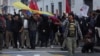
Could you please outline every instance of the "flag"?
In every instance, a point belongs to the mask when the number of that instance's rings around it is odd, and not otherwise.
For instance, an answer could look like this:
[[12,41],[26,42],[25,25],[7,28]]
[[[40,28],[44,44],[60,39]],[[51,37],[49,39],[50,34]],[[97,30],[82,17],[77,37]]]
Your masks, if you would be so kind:
[[21,2],[14,2],[13,5],[15,7],[20,8],[18,9],[30,10],[30,8]]
[[55,16],[53,14],[48,12],[36,10],[34,9],[32,9],[26,5],[21,2],[15,2],[14,1],[13,6],[18,8],[19,9],[28,10],[33,13],[45,14],[46,15],[51,16]]
[[43,11],[35,10],[30,10],[34,13],[42,14],[50,16],[54,16],[52,13]]
[[35,6],[36,10],[39,10],[38,5],[36,0],[35,1]]
[[39,10],[38,7],[36,0],[31,0],[29,6],[32,10]]
[[68,0],[66,0],[66,13],[70,13],[71,11],[71,10]]
[[33,14],[31,12],[27,10],[26,13],[29,17],[30,16]]

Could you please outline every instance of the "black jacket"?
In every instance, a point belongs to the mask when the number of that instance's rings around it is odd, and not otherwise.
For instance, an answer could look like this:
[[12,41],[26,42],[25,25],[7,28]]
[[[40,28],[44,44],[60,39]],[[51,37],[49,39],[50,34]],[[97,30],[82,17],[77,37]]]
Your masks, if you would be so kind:
[[19,31],[23,25],[23,24],[22,20],[18,19],[20,20],[14,20],[12,26],[13,32],[19,32]]
[[43,20],[39,23],[38,28],[38,32],[42,34],[49,34],[50,32],[50,26],[48,20],[48,18],[43,18]]

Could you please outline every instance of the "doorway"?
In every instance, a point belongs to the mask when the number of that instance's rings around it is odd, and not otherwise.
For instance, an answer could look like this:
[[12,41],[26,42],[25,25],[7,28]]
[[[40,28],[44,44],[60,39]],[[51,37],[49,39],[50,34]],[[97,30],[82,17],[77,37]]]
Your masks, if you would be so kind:
[[92,11],[93,11],[93,0],[84,0],[84,3],[89,6],[89,12]]

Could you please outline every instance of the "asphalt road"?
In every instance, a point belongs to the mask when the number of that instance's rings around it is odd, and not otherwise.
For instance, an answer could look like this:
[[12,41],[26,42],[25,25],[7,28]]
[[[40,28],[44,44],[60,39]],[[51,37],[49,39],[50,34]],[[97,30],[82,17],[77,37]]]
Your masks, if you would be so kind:
[[[68,51],[61,51],[59,47],[49,48],[51,47],[46,48],[44,47],[40,48],[42,47],[38,47],[34,50],[28,49],[11,49],[13,48],[8,49],[4,49],[1,51],[0,52],[1,52],[0,56],[67,56],[68,55]],[[84,53],[86,54],[81,53],[81,48],[77,48],[75,54],[75,56],[100,56],[100,53]]]

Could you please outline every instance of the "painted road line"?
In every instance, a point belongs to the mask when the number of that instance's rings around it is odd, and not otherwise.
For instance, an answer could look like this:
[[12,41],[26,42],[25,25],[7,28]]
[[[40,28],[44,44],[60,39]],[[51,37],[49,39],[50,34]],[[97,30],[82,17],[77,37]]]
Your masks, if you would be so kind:
[[35,54],[32,56],[40,56],[40,54]]
[[55,56],[63,56],[65,55],[54,54],[56,55],[52,55]]
[[0,56],[10,56],[12,55],[6,54],[0,54]]
[[[6,52],[6,51],[1,53],[5,54],[18,53],[31,53],[38,52],[42,53],[49,52],[57,53],[58,52],[62,53],[65,52],[69,52],[67,51],[51,51],[47,50],[49,51],[12,51]],[[81,51],[75,51],[75,53],[81,53]]]
[[18,56],[25,56],[23,55],[17,54],[19,55],[15,55]]
[[63,48],[61,47],[35,47],[38,48],[56,48],[54,49],[59,48]]

